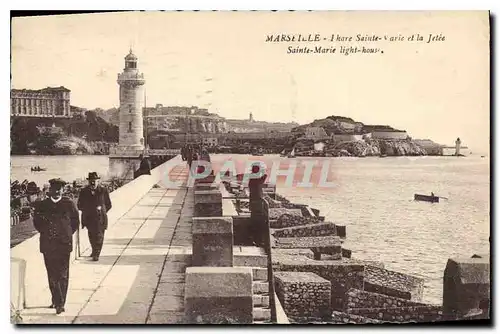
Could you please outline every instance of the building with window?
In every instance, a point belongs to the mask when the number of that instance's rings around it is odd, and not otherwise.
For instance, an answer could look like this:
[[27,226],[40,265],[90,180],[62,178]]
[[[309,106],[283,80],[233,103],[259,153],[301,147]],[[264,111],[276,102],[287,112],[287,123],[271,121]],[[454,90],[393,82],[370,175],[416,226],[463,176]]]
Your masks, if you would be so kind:
[[49,87],[38,90],[20,89],[11,89],[11,116],[22,117],[44,117],[71,118],[70,102],[70,90],[62,86],[60,87]]

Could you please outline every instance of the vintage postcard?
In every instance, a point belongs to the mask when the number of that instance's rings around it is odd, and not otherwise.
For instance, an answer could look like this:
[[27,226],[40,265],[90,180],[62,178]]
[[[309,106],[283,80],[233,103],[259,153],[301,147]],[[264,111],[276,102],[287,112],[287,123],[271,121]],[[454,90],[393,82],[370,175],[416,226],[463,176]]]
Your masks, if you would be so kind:
[[181,12],[130,11],[11,17],[10,170],[11,323],[23,324],[364,324],[456,322],[490,324],[490,12],[484,11],[273,11]]

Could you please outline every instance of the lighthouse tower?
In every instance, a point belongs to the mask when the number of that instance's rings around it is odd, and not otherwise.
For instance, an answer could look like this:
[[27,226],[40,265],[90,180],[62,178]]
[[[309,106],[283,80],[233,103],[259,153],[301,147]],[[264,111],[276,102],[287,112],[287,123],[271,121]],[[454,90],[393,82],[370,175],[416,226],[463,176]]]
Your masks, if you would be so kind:
[[120,102],[119,113],[119,142],[117,147],[110,148],[109,163],[109,174],[123,179],[130,180],[134,178],[134,172],[139,167],[140,161],[140,155],[144,153],[143,120],[143,87],[145,83],[144,75],[138,71],[137,64],[137,58],[130,49],[129,53],[125,58],[125,67],[122,73],[118,73],[119,95]]
[[456,144],[455,149],[456,149],[455,154],[456,156],[460,156],[461,142],[460,138],[457,138],[456,142],[455,140],[455,146]]
[[129,53],[125,58],[125,67],[122,73],[118,74],[117,82],[120,86],[119,93],[120,104],[119,113],[119,150],[126,151],[141,151],[144,149],[143,126],[143,99],[143,86],[145,83],[144,75],[140,73],[137,67],[137,58],[130,49]]

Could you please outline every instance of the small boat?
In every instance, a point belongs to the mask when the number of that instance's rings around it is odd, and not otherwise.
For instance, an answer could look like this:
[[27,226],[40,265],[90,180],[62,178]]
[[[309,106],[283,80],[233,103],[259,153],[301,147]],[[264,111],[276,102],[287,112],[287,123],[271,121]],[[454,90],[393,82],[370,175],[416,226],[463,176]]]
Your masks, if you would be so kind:
[[287,157],[290,158],[295,158],[295,148],[293,148],[293,150],[289,153]]
[[284,150],[280,153],[280,157],[287,157],[286,152],[285,154],[285,149],[282,149]]
[[424,201],[434,203],[439,203],[439,198],[438,196],[430,195],[414,194],[414,200],[419,201]]
[[381,153],[380,158],[384,158],[388,156],[386,154],[382,154]]
[[35,167],[31,167],[31,171],[34,172],[42,171],[46,171],[46,168]]

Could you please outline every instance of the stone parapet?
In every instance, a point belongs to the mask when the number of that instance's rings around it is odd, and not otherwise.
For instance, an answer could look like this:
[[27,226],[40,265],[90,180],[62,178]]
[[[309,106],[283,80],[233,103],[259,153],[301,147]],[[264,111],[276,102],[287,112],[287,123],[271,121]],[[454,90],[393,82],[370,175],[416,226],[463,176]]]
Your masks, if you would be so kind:
[[222,193],[218,190],[198,190],[194,192],[195,214],[196,217],[218,217],[222,216]]
[[192,260],[193,266],[226,267],[231,267],[233,264],[233,223],[231,217],[193,217],[192,231],[193,249],[193,255]]
[[318,317],[322,318],[330,316],[331,308],[331,285],[329,281],[324,279],[313,273],[309,272],[275,272],[275,278],[277,295],[287,316]]
[[252,268],[220,267],[186,267],[185,294],[185,310],[186,322],[189,324],[249,324],[253,323]]

